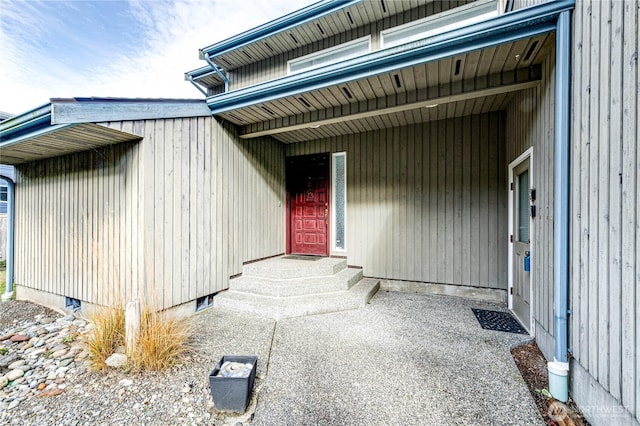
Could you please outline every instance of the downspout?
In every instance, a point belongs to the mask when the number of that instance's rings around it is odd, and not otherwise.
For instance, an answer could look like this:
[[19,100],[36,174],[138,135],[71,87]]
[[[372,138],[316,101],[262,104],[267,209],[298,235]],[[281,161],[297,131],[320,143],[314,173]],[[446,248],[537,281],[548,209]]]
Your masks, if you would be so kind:
[[188,79],[206,98],[208,95],[208,93],[194,81],[193,76],[189,75],[188,78]]
[[569,282],[568,278],[569,262],[569,174],[570,97],[570,11],[564,11],[558,16],[556,35],[556,98],[555,121],[555,151],[554,170],[555,176],[554,191],[554,361],[548,363],[550,392],[552,396],[562,402],[566,402],[568,398],[568,373],[569,369],[568,354],[568,302]]
[[5,301],[10,300],[13,296],[14,262],[14,234],[15,212],[14,204],[15,196],[15,185],[12,179],[6,176],[0,175],[0,179],[6,181],[8,188],[7,207],[8,211],[7,236],[7,256],[6,269],[7,273],[6,278],[6,288],[5,293],[0,296],[1,301]]
[[222,69],[217,65],[213,62],[211,60],[208,53],[204,53],[204,58],[206,61],[221,78],[223,79],[224,83],[224,92],[228,92],[229,88],[229,84],[230,82],[228,78]]

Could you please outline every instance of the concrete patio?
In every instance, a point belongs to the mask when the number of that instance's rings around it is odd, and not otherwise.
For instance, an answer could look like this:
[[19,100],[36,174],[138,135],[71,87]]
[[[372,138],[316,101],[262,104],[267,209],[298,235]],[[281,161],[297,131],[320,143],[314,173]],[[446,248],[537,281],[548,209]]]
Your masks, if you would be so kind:
[[216,329],[217,352],[238,355],[258,355],[258,377],[254,394],[247,414],[238,417],[237,421],[247,420],[254,411],[253,423],[262,425],[285,424],[479,424],[543,424],[542,420],[509,352],[511,347],[529,340],[528,336],[484,330],[479,325],[470,308],[505,310],[502,305],[452,297],[379,291],[366,307],[355,310],[288,319],[278,321],[214,308],[197,315]]

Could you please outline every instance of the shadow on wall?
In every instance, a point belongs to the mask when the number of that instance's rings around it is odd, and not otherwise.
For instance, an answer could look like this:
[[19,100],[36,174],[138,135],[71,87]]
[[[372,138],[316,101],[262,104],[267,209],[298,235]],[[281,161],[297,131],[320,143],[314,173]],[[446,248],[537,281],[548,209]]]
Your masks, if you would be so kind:
[[126,162],[130,152],[138,146],[139,141],[132,142],[124,142],[91,150],[48,159],[41,160],[24,164],[16,165],[16,182],[20,183],[25,180],[46,177],[50,178],[54,177],[67,176],[99,170],[106,176],[125,173],[126,169]]

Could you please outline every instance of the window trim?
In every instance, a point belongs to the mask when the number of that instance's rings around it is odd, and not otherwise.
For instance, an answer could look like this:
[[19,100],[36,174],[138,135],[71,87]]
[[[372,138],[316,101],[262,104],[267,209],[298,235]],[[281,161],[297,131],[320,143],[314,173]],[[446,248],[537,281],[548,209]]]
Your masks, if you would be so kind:
[[361,55],[347,56],[336,61],[331,61],[323,64],[313,65],[297,71],[291,71],[291,66],[301,62],[322,56],[327,55],[363,42],[366,41],[367,47],[367,53],[371,51],[371,34],[363,37],[356,39],[325,49],[292,59],[287,61],[287,75],[296,74],[310,70],[319,68],[327,65],[336,63],[356,57]]
[[[337,253],[347,253],[347,170],[347,154],[345,150],[341,152],[332,153],[331,170],[331,231],[331,251]],[[335,159],[338,157],[344,157],[344,238],[343,247],[337,247],[336,240],[337,225],[336,214],[337,214],[336,209],[337,205],[336,198],[337,191],[336,190],[336,174]]]
[[[428,16],[424,18],[380,31],[380,48],[382,49],[399,46],[405,44],[424,39],[465,26],[482,21],[488,17],[493,17],[501,15],[504,9],[502,0],[481,0],[450,9],[440,13]],[[407,39],[390,45],[385,43],[385,37],[392,34],[404,31],[408,29],[422,25],[428,22],[444,19],[450,16],[472,9],[481,8],[490,3],[495,3],[495,9],[490,13],[485,13],[465,20],[459,21],[431,30],[425,31],[416,36],[408,36]]]

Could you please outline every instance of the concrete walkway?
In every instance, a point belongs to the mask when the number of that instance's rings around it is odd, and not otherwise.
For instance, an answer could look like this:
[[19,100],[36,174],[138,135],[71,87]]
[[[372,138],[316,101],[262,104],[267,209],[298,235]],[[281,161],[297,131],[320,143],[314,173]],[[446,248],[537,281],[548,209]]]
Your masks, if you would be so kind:
[[259,356],[258,367],[257,394],[248,410],[255,410],[253,423],[261,425],[339,424],[387,425],[494,424],[544,424],[509,352],[510,347],[529,340],[527,336],[483,330],[476,321],[471,308],[504,310],[500,305],[451,297],[380,291],[364,309],[276,321],[263,318],[243,316],[220,309],[211,310],[220,332],[231,338],[237,331],[244,336],[242,345],[223,345],[228,354],[255,354]]

